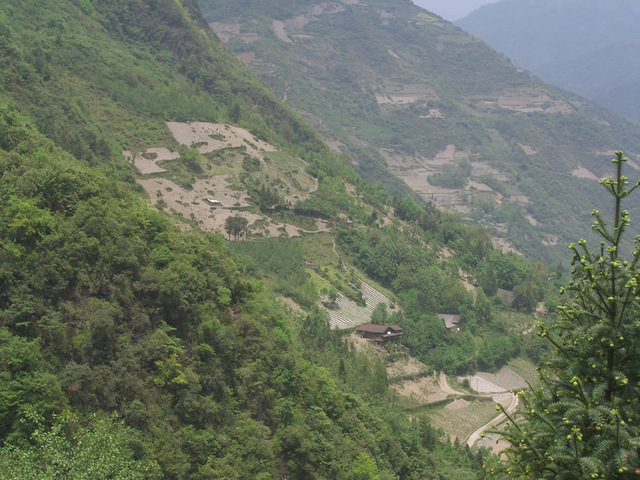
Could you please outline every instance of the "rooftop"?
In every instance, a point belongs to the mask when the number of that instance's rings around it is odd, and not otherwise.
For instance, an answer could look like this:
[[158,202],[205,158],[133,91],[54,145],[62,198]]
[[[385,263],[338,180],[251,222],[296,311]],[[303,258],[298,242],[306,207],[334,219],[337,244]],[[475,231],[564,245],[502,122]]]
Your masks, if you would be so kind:
[[356,327],[356,331],[361,332],[384,334],[389,330],[393,333],[399,333],[403,331],[403,329],[397,325],[390,326],[388,325],[379,325],[368,323],[363,323]]

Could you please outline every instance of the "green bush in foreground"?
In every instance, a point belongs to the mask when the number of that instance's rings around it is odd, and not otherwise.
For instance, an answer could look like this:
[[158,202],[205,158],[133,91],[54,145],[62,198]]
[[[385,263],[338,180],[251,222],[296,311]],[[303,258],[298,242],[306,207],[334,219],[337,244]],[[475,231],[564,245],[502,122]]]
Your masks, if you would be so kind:
[[630,223],[628,212],[622,209],[622,202],[640,183],[628,188],[628,179],[622,175],[622,166],[626,159],[617,151],[614,163],[617,167],[616,177],[601,179],[601,183],[614,198],[613,225],[608,225],[598,211],[593,212],[595,220],[593,228],[602,238],[600,248],[595,252],[588,249],[584,240],[570,246],[573,253],[572,279],[565,291],[573,296],[560,310],[559,319],[540,324],[540,334],[555,346],[552,357],[541,365],[541,376],[544,386],[532,392],[519,394],[525,407],[524,418],[515,417],[502,434],[512,445],[506,450],[507,462],[488,469],[498,476],[525,478],[579,479],[592,478],[621,479],[637,478],[640,473],[640,355],[640,267],[640,235],[635,238],[635,248],[630,260],[623,258],[619,249],[621,239]]

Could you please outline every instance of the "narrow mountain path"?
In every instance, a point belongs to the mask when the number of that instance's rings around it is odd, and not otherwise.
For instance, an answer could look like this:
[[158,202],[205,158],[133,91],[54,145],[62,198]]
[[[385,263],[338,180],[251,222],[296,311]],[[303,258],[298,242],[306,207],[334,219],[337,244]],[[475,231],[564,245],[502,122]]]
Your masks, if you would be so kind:
[[[441,390],[445,393],[449,395],[468,395],[468,393],[452,389],[449,385],[444,371],[441,371],[438,378],[438,383]],[[482,395],[476,395],[479,396],[484,396]]]
[[[510,402],[505,411],[510,415],[515,412],[519,404],[519,398],[517,394],[512,394],[508,392],[497,393],[481,393],[473,394],[456,390],[449,386],[445,373],[441,371],[438,377],[438,384],[441,390],[447,395],[464,396],[491,398],[498,403],[504,404],[506,394],[510,396]],[[501,413],[496,416],[470,434],[465,441],[469,447],[474,445],[485,431],[492,427],[499,425],[508,419],[504,413]]]
[[[503,413],[500,414],[482,426],[480,427],[469,436],[466,442],[469,447],[473,446],[477,442],[481,436],[483,432],[494,426],[496,426],[507,420],[507,416]],[[515,412],[518,406],[519,402],[519,398],[517,394],[512,394],[512,399],[510,405],[506,409],[507,413],[511,415]]]

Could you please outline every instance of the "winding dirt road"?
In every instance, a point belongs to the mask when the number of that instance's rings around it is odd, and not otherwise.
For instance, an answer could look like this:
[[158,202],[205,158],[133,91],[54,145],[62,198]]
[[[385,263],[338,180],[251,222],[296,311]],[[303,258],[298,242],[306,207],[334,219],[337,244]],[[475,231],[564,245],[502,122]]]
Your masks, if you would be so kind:
[[[511,396],[509,405],[506,408],[506,412],[510,415],[516,411],[519,403],[519,398],[517,394],[513,394],[506,392],[495,394],[497,393],[483,394],[471,394],[467,392],[458,391],[450,387],[444,372],[440,372],[438,379],[438,384],[441,390],[447,395],[483,397],[490,397],[497,401],[496,398],[502,396],[503,400],[506,395]],[[492,427],[496,426],[507,420],[507,416],[503,413],[501,413],[471,433],[466,440],[467,445],[470,447],[474,445],[485,431]]]
[[[466,443],[470,447],[474,445],[485,431],[494,426],[496,426],[503,422],[507,420],[507,416],[503,413],[500,413],[498,416],[488,422],[484,425],[480,427],[469,436]],[[519,402],[519,398],[517,394],[511,394],[512,396],[511,402],[509,406],[507,406],[506,410],[509,415],[513,414],[516,410],[518,406]]]
[[[460,391],[455,390],[450,387],[447,380],[446,375],[442,370],[439,375],[438,382],[440,389],[445,393],[449,395],[468,395],[468,393]],[[476,396],[481,396],[480,394]]]

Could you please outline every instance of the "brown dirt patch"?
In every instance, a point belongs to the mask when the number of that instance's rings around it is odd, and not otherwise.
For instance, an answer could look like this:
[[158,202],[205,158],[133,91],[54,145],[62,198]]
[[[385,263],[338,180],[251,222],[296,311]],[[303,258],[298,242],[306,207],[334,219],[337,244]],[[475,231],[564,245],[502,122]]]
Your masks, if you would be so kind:
[[150,148],[143,152],[133,155],[128,151],[122,152],[125,156],[135,167],[141,174],[161,173],[167,171],[158,163],[160,162],[172,160],[179,158],[180,154],[163,147],[157,148]]
[[[181,215],[186,219],[194,219],[202,230],[216,232],[225,235],[224,228],[225,222],[228,217],[237,215],[247,219],[249,224],[249,232],[254,235],[273,236],[299,236],[303,230],[291,225],[276,222],[263,215],[251,212],[234,210],[235,208],[249,206],[244,191],[235,191],[231,189],[226,181],[230,175],[222,175],[199,180],[195,182],[191,190],[185,190],[170,180],[162,178],[142,179],[138,181],[145,189],[150,198],[156,200],[158,191],[162,192],[162,199],[167,203],[167,208]],[[211,206],[204,201],[205,198],[213,198],[221,202],[221,206]],[[329,231],[325,222],[321,223],[322,231]],[[214,195],[210,195],[210,191],[214,191]]]
[[499,98],[498,104],[501,108],[521,112],[526,112],[543,111],[547,113],[569,113],[574,110],[569,104],[561,100],[554,100],[546,94],[542,94],[535,96],[517,92],[513,92]]
[[431,187],[427,180],[427,176],[434,172],[432,170],[424,167],[420,167],[407,170],[404,172],[396,172],[399,177],[411,188],[417,191],[427,192]]
[[[232,175],[215,175],[195,181],[192,188],[188,190],[181,187],[171,180],[164,178],[138,179],[154,203],[161,200],[165,202],[168,209],[194,222],[203,230],[224,233],[224,225],[227,218],[236,215],[246,218],[249,223],[248,233],[260,236],[297,236],[306,231],[292,225],[279,223],[261,214],[247,211],[239,211],[238,208],[250,206],[246,190],[239,190]],[[301,159],[297,164],[294,159],[279,161],[265,161],[264,153],[277,151],[274,147],[258,139],[246,130],[231,125],[202,122],[167,122],[168,127],[178,142],[188,146],[196,146],[201,153],[207,153],[226,148],[240,148],[243,155],[253,156],[261,160],[265,175],[270,175],[274,178],[286,178],[305,190],[288,196],[290,200],[309,197],[317,188],[317,181],[304,172]],[[134,157],[131,152],[125,151],[125,156],[144,174],[165,172],[158,163],[180,157],[177,153],[164,148],[153,148]],[[308,233],[315,233],[329,230],[327,221],[316,219],[317,230]],[[217,200],[221,204],[212,206],[205,199]],[[280,182],[288,191],[295,190],[293,186]]]
[[452,257],[454,253],[453,250],[452,250],[447,247],[443,247],[438,253],[438,257],[441,259],[446,259]]
[[349,343],[357,352],[362,353],[380,355],[384,354],[387,352],[380,349],[377,349],[373,343],[366,339],[361,337],[354,332],[346,339]]
[[[462,377],[469,381],[469,385],[472,389],[481,393],[498,393],[507,392],[510,390],[518,390],[527,388],[528,386],[524,379],[510,368],[505,366],[496,374],[485,372],[478,372],[472,376]],[[504,398],[498,397],[493,398],[500,403],[503,399],[508,405],[511,401],[509,395]]]
[[393,379],[394,378],[410,376],[424,373],[428,371],[426,366],[421,362],[412,357],[408,357],[399,360],[388,365],[387,370],[388,377]]
[[[460,158],[460,153],[457,154],[456,149],[454,145],[451,144],[446,146],[444,150],[439,153],[432,159],[425,159],[424,163],[431,165],[435,165],[440,166],[449,164],[454,163],[456,159]],[[461,152],[463,157],[465,152]]]
[[458,271],[460,279],[465,287],[466,290],[471,293],[475,296],[476,292],[476,287],[471,283],[472,279],[471,275],[467,275],[461,270],[463,269],[459,269],[459,271]]
[[479,177],[485,175],[490,175],[494,177],[498,180],[504,182],[508,181],[509,179],[508,177],[489,165],[488,162],[471,162],[472,170],[472,175]]
[[519,145],[527,155],[532,155],[537,153],[538,152],[529,146],[523,144],[519,144]]
[[549,246],[556,246],[558,245],[560,241],[559,236],[555,235],[549,235],[549,237],[545,240],[543,240],[542,244]]
[[286,31],[284,21],[273,20],[272,24],[272,28],[277,38],[282,41],[286,43],[294,43],[289,37]]
[[217,22],[212,22],[208,24],[224,44],[234,37],[240,34],[240,24],[232,24]]
[[439,389],[437,381],[434,377],[430,376],[431,377],[422,377],[417,379],[407,380],[399,384],[393,385],[393,387],[401,396],[413,399],[421,403],[426,404],[437,402],[447,399],[447,394],[443,392]]
[[511,200],[514,202],[522,204],[528,204],[529,202],[529,200],[527,196],[523,195],[515,195],[511,197]]
[[218,124],[206,122],[166,122],[176,140],[180,143],[187,146],[198,145],[198,150],[202,153],[207,153],[226,148],[243,148],[247,155],[263,158],[262,153],[276,151],[274,147],[267,143],[258,139],[245,129],[226,124]]
[[486,192],[493,193],[493,189],[487,185],[483,183],[473,181],[469,180],[468,185],[469,189],[474,189],[480,192]]
[[[170,180],[164,178],[142,179],[138,181],[152,199],[156,200],[158,191],[162,192],[162,198],[166,203],[168,208],[178,213],[188,219],[192,216],[199,224],[202,229],[212,232],[224,232],[224,223],[227,217],[239,213],[228,209],[233,206],[240,207],[249,205],[244,196],[244,192],[237,192],[230,189],[227,181],[228,175],[224,175],[196,181],[190,191],[182,188]],[[247,219],[250,224],[263,217],[259,215],[241,211],[239,214]],[[211,206],[204,201],[205,198],[213,198],[220,201],[222,205],[218,207]],[[214,191],[214,195],[210,195],[210,191]]]
[[512,243],[507,240],[503,238],[495,238],[494,236],[492,244],[493,243],[494,248],[499,249],[503,253],[514,253],[518,255],[523,256],[515,247]]
[[394,105],[404,105],[414,103],[418,101],[419,97],[414,95],[412,95],[384,94],[377,93],[375,94],[378,105],[383,105],[389,104]]
[[530,214],[525,216],[525,217],[529,222],[530,224],[534,226],[538,225],[539,222],[531,215]]
[[444,116],[441,111],[440,109],[430,109],[428,114],[419,116],[419,118],[427,119],[430,118],[444,118]]

